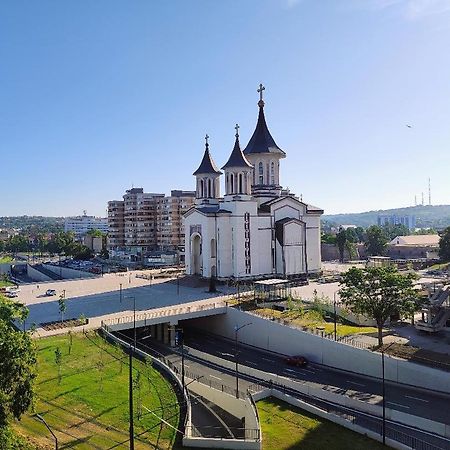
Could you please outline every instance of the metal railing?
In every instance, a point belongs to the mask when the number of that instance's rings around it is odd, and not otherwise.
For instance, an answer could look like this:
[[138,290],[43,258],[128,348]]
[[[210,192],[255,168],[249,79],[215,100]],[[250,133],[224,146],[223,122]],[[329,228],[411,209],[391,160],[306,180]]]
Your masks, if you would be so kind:
[[225,301],[217,301],[211,303],[193,306],[182,306],[174,308],[167,308],[154,311],[150,311],[145,313],[139,313],[135,315],[130,315],[122,316],[114,318],[104,319],[102,323],[106,326],[110,326],[128,323],[132,323],[135,319],[137,323],[139,321],[144,321],[144,326],[146,326],[147,319],[148,320],[178,315],[204,311],[226,307]]

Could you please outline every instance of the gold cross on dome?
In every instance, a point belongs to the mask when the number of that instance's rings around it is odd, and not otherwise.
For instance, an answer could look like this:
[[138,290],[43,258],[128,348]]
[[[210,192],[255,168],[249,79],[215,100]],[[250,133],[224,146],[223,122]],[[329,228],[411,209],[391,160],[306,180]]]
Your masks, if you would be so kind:
[[259,89],[257,91],[260,95],[260,101],[263,101],[263,92],[265,89],[265,88],[262,83],[259,85]]

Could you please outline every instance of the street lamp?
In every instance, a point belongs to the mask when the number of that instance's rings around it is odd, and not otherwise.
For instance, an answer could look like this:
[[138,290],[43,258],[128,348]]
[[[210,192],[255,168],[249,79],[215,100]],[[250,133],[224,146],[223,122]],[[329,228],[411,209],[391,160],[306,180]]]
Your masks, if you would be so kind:
[[336,342],[337,338],[337,323],[336,306],[336,291],[335,291],[333,296],[334,300],[333,302],[334,306],[334,339]]
[[45,420],[40,414],[36,414],[35,416],[41,421],[43,422],[46,427],[50,432],[55,440],[55,450],[58,450],[58,440],[56,436]]
[[174,331],[176,340],[175,345],[180,345],[181,349],[181,362],[182,382],[183,392],[185,388],[185,367],[184,360],[185,362],[184,355],[184,333],[183,328],[178,326],[178,327],[174,325],[170,327],[170,330]]
[[239,327],[236,325],[234,329],[235,333],[235,368],[236,388],[236,398],[239,398],[239,385],[238,364],[238,332],[243,328],[247,326],[253,324],[250,322]]
[[383,411],[382,416],[382,431],[383,445],[385,445],[386,437],[386,427],[385,394],[385,364],[384,353],[395,343],[393,342],[390,344],[385,348],[381,350],[382,360],[382,407]]
[[126,296],[125,295],[124,300],[129,299],[133,299],[133,322],[134,340],[134,350],[136,350],[136,340],[137,342],[136,335],[136,301],[135,296]]

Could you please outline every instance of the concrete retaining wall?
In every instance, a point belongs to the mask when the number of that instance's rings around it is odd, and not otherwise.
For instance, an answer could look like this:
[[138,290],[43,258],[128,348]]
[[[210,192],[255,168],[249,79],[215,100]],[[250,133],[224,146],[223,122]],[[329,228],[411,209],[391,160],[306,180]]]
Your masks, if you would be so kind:
[[56,266],[48,264],[43,264],[43,267],[51,271],[56,274],[61,276],[65,279],[71,279],[90,278],[99,277],[99,275],[84,271],[69,268],[65,267]]
[[[346,428],[373,439],[382,442],[382,438],[379,434],[361,427],[341,417],[331,413],[326,412],[314,406],[308,404],[300,400],[283,393],[275,389],[268,389],[252,396],[255,401],[271,396],[279,399],[291,405],[304,410],[317,416],[331,421]],[[386,444],[390,447],[400,450],[410,450],[410,447],[397,442],[390,439],[386,439]]]
[[[251,321],[252,325],[242,328],[239,332],[239,341],[243,343],[269,351],[287,355],[301,354],[307,357],[310,361],[367,376],[381,378],[381,354],[357,348],[314,335],[232,308],[228,308],[227,314],[203,319],[192,320],[192,325],[230,339],[234,339],[234,327],[244,325]],[[391,357],[385,356],[385,376],[387,380],[429,390],[450,393],[450,376],[447,372]]]
[[[220,407],[238,419],[245,418],[245,428],[254,430],[259,428],[259,424],[254,411],[250,402],[248,399],[238,399],[233,396],[222,392],[218,390],[212,389],[208,386],[199,382],[191,382],[188,389],[194,393],[203,397]],[[252,448],[260,448],[258,446]]]
[[31,266],[27,264],[27,274],[32,280],[40,282],[44,282],[55,281],[47,275],[37,270]]

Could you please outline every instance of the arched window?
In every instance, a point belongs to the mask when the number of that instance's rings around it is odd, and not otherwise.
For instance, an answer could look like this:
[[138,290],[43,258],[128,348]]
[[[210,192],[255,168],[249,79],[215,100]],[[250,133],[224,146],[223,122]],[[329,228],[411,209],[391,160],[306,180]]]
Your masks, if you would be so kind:
[[232,172],[230,175],[230,187],[229,194],[232,194],[234,190],[234,177]]
[[263,167],[263,163],[261,162],[259,162],[258,169],[259,176],[258,180],[258,184],[262,185],[263,183],[264,185],[263,176],[264,169]]
[[243,194],[243,178],[242,173],[239,173],[239,193]]
[[226,178],[226,193],[229,193],[229,176],[227,173]]
[[208,182],[208,198],[211,198],[212,196],[211,180],[209,177]]
[[271,184],[274,185],[275,185],[275,165],[273,161],[271,163]]
[[200,197],[203,198],[204,196],[204,181],[202,180],[200,180]]

